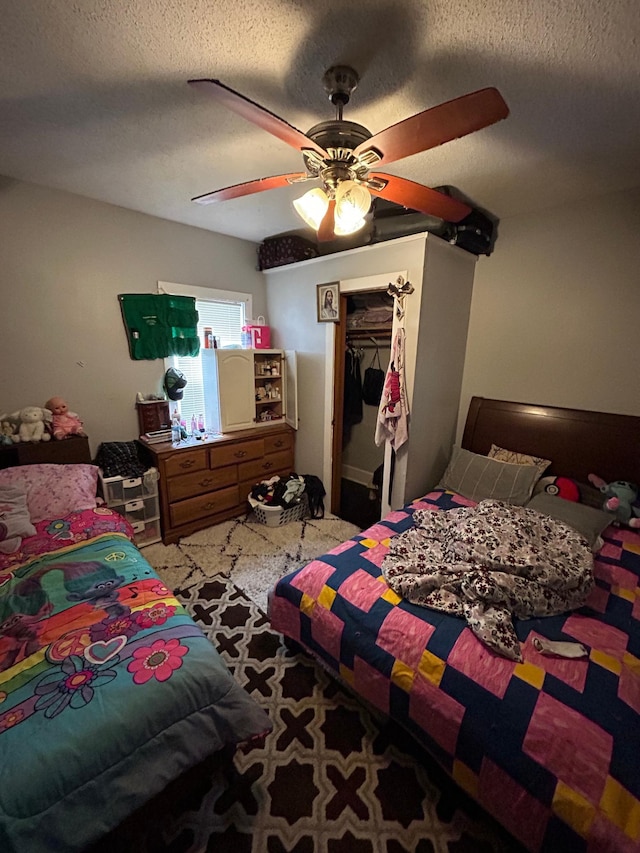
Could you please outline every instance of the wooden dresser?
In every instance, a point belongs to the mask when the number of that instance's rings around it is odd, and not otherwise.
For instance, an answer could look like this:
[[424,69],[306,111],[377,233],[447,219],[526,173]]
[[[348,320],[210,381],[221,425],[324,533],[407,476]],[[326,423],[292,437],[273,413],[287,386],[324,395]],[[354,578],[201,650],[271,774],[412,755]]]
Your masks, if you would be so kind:
[[221,435],[202,442],[190,440],[175,448],[171,443],[151,445],[140,442],[140,454],[158,469],[162,538],[165,544],[175,543],[180,538],[201,529],[247,512],[247,496],[255,484],[276,475],[287,476],[294,468],[294,430],[283,423],[276,425],[249,429]]

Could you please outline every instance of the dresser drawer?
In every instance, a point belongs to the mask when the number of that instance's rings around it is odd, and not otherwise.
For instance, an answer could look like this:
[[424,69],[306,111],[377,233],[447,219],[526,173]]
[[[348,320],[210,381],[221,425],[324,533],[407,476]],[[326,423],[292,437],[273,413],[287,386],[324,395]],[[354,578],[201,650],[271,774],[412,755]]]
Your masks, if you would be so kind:
[[167,484],[167,492],[168,498],[171,503],[210,492],[237,483],[237,465],[232,465],[222,468],[199,471],[171,478]]
[[170,505],[170,516],[172,526],[177,526],[191,522],[196,519],[205,517],[230,508],[236,507],[239,503],[238,485],[234,485],[211,493],[181,501]]
[[265,453],[270,454],[291,449],[293,446],[293,436],[289,431],[264,437]]
[[265,454],[265,445],[263,437],[260,438],[231,444],[227,444],[216,447],[209,448],[209,464],[212,469],[238,462],[245,462],[249,460],[259,459]]
[[171,477],[180,474],[207,469],[207,454],[205,448],[189,451],[179,451],[169,457],[165,462],[165,473],[167,477]]
[[240,482],[253,481],[254,484],[264,479],[268,479],[275,474],[285,471],[289,473],[292,469],[294,458],[293,452],[289,450],[273,454],[255,461],[245,462],[241,463],[238,467],[238,478]]

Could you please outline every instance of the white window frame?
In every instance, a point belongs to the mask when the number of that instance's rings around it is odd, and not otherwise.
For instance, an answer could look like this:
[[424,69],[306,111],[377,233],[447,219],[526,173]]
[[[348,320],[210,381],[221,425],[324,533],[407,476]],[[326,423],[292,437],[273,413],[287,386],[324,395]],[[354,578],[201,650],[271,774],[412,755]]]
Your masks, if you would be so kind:
[[[253,315],[253,295],[246,292],[225,290],[170,282],[157,281],[158,293],[185,296],[190,296],[202,301],[244,303],[244,317],[247,322]],[[164,358],[165,371],[170,367],[175,366],[174,357]],[[181,412],[180,403],[170,401],[171,413],[177,408]],[[188,431],[191,424],[186,424]]]

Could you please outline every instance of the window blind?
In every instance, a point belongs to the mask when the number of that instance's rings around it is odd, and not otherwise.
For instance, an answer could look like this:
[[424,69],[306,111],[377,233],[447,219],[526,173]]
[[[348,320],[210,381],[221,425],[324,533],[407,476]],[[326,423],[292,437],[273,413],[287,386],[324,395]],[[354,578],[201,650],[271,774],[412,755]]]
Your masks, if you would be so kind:
[[[196,308],[199,316],[197,328],[202,347],[205,328],[210,328],[220,347],[240,346],[242,326],[245,325],[245,302],[219,301],[196,299]],[[197,419],[205,410],[203,381],[201,359],[199,355],[195,357],[173,357],[170,364],[181,371],[187,380],[182,399],[179,403],[172,403],[171,415],[176,407],[189,432],[192,415]]]

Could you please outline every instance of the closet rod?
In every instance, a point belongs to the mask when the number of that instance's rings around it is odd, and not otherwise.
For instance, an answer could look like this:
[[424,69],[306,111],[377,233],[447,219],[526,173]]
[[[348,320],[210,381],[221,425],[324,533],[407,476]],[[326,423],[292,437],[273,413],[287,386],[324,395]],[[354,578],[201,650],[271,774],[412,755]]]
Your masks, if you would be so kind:
[[[382,348],[386,345],[388,345],[389,341],[386,341],[381,343],[374,343],[358,342],[357,347],[353,348],[362,349],[377,349]],[[347,342],[347,346],[349,346],[349,342]]]

